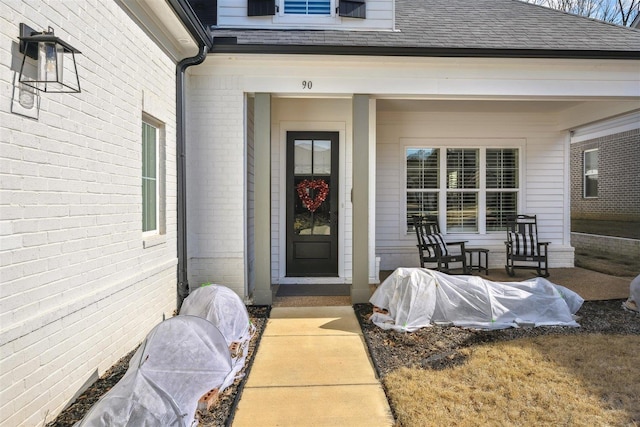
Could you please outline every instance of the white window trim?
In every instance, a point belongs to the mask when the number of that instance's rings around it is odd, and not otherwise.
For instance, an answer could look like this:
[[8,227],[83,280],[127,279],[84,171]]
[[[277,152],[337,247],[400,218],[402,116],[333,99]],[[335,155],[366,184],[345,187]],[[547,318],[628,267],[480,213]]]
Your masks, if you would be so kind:
[[[525,139],[509,139],[495,138],[467,139],[431,138],[401,138],[399,144],[401,151],[399,158],[402,164],[399,170],[403,171],[400,181],[400,194],[402,194],[401,209],[398,213],[400,229],[405,237],[414,237],[412,231],[408,232],[406,224],[407,206],[406,202],[407,182],[406,149],[432,148],[440,150],[439,165],[439,188],[431,191],[438,191],[438,219],[443,234],[454,234],[458,236],[468,235],[473,236],[505,233],[501,231],[486,231],[486,195],[487,191],[486,184],[486,149],[495,149],[513,148],[518,150],[518,188],[514,190],[517,194],[518,211],[523,210],[525,182],[522,178],[526,176],[525,165],[525,156],[524,149],[526,145]],[[447,233],[445,217],[446,211],[446,195],[449,190],[446,185],[446,178],[442,176],[444,170],[446,174],[446,151],[449,148],[479,149],[480,172],[480,181],[478,189],[469,189],[469,191],[478,191],[478,232],[463,232]],[[497,191],[495,188],[488,191]],[[487,144],[482,144],[483,140]]]
[[165,128],[164,123],[143,112],[142,117],[142,123],[154,127],[156,130],[155,140],[156,146],[156,156],[155,160],[156,164],[156,228],[152,230],[142,232],[143,246],[145,248],[153,247],[166,242],[166,198],[165,194],[166,190],[166,176],[165,165],[166,161],[165,144]]
[[318,25],[322,26],[331,25],[340,25],[342,21],[341,17],[336,12],[336,0],[330,0],[330,15],[313,15],[291,14],[285,14],[284,0],[277,0],[276,6],[277,10],[276,14],[273,18],[273,23],[278,24],[285,24],[294,25],[299,24],[304,26],[313,25]]
[[[597,199],[599,195],[593,196],[587,196],[586,192],[587,188],[587,177],[593,175],[597,176],[600,174],[597,172],[593,172],[589,173],[586,169],[586,161],[587,153],[598,152],[599,148],[589,149],[583,152],[583,166],[582,170],[583,184],[583,198],[588,199]],[[599,153],[598,155],[598,164],[599,162]],[[599,163],[598,165],[598,171],[599,169]]]
[[[155,168],[156,174],[154,178],[156,183],[155,187],[156,191],[156,195],[155,199],[156,203],[155,210],[156,217],[155,222],[156,226],[154,229],[146,231],[142,230],[142,236],[145,237],[157,235],[160,222],[160,180],[158,176],[160,169],[159,155],[160,143],[159,145],[160,130],[148,120],[142,119],[142,125],[151,126],[155,131]],[[143,213],[144,218],[144,197],[143,199],[142,205]],[[143,152],[142,159],[144,163],[144,150]],[[145,179],[144,175],[141,179]]]

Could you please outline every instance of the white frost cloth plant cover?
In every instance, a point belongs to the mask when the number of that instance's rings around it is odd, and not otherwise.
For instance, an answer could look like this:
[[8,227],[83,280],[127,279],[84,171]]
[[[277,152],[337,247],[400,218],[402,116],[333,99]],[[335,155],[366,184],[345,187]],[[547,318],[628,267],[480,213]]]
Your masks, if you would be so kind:
[[554,284],[543,278],[538,278],[521,282],[494,282],[475,276],[453,276],[427,269],[415,268],[399,268],[392,273],[377,289],[369,300],[376,307],[387,310],[389,314],[374,312],[370,320],[380,328],[410,332],[439,323],[478,329],[502,329],[512,327],[557,325],[578,327],[574,316],[584,301],[578,294],[564,287]]
[[630,295],[628,299],[623,304],[623,308],[637,312],[640,312],[640,274],[634,278],[630,284]]
[[188,427],[198,425],[195,416],[198,400],[211,389],[217,388],[221,391],[234,380],[229,350],[225,339],[215,326],[206,320],[193,316],[176,316],[160,323],[151,331],[129,362],[129,368],[121,380],[93,406],[81,422],[75,425],[82,427],[144,427],[148,426],[179,427]]
[[224,336],[228,346],[236,345],[238,350],[232,353],[232,368],[234,375],[238,375],[244,366],[248,353],[249,343],[255,332],[255,327],[250,321],[246,307],[238,295],[230,289],[224,286],[212,284],[200,287],[191,292],[188,297],[184,300],[180,310],[180,315],[191,315],[203,318],[211,322]]

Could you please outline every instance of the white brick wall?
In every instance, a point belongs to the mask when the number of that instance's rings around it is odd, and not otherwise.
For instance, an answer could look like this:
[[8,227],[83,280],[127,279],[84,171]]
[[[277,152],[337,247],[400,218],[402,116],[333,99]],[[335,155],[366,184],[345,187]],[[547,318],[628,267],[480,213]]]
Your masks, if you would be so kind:
[[[152,327],[174,311],[176,298],[175,131],[175,64],[145,34],[114,1],[69,2],[30,0],[10,0],[0,3],[0,91],[0,157],[0,358],[0,426],[42,425],[54,418],[79,392],[126,353],[134,349]],[[77,58],[82,90],[80,94],[43,94],[38,121],[10,113],[14,78],[19,64],[17,44],[18,25],[21,21],[36,29],[53,26],[58,36],[83,52]],[[141,228],[141,121],[143,111],[163,123],[166,158],[166,233],[158,244],[144,250]]]
[[234,76],[196,76],[189,76],[187,96],[188,100],[187,153],[188,162],[187,171],[188,250],[189,258],[189,282],[191,289],[205,282],[211,282],[229,287],[242,296],[246,294],[245,259],[245,240],[246,178],[244,122],[244,94],[240,87],[238,78]]

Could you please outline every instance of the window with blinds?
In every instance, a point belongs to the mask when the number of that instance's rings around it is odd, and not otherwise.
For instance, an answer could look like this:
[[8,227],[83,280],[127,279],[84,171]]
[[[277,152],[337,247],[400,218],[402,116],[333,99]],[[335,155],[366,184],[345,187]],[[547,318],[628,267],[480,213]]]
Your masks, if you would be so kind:
[[331,15],[331,0],[284,0],[284,14],[299,15],[312,15],[316,16],[321,15]]
[[447,157],[446,162],[447,172],[447,210],[446,214],[447,222],[446,227],[448,232],[478,232],[478,199],[479,177],[479,149],[447,149]]
[[519,170],[518,149],[486,149],[486,231],[498,231],[506,229],[506,219],[517,214],[517,204],[519,185]]
[[438,215],[439,183],[439,150],[430,148],[421,148],[417,149],[407,149],[405,158],[406,164],[406,217],[408,229],[413,229],[413,222],[412,217],[415,215]]
[[405,152],[406,182],[406,212],[407,230],[412,231],[412,215],[433,215],[446,219],[446,232],[457,233],[472,233],[501,231],[505,229],[507,217],[517,214],[519,191],[519,148],[407,148]]

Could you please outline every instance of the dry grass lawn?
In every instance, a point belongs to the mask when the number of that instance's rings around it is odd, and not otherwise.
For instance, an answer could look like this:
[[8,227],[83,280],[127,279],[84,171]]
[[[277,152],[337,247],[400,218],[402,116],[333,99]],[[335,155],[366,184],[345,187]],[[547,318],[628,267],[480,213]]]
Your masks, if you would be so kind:
[[476,426],[480,425],[509,426],[640,426],[640,336],[585,335],[571,336],[556,336],[550,335],[471,347],[462,351],[463,363],[443,370],[431,370],[402,368],[387,375],[384,381],[400,426]]

